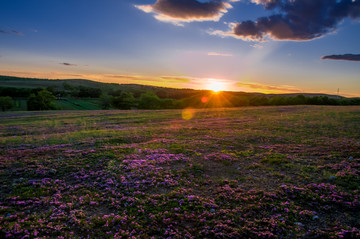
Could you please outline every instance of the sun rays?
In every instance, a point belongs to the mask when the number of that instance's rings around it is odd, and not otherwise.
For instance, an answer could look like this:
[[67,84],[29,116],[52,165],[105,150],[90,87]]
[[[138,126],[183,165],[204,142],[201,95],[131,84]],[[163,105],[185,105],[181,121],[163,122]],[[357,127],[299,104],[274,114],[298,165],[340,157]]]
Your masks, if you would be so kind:
[[214,93],[218,93],[222,91],[228,90],[227,83],[222,80],[220,80],[211,78],[207,81],[206,85],[207,84],[205,88],[214,92]]

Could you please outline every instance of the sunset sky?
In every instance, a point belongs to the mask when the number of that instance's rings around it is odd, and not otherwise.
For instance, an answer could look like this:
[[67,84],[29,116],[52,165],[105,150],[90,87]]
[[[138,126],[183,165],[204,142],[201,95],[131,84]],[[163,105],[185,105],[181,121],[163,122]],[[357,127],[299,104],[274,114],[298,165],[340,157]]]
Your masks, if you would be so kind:
[[216,84],[225,90],[272,93],[292,93],[299,92],[336,94],[338,87],[341,95],[360,97],[360,0],[219,0],[213,1],[197,0],[0,0],[0,75],[9,75],[55,79],[74,78],[90,79],[104,82],[131,83],[184,88],[209,89]]

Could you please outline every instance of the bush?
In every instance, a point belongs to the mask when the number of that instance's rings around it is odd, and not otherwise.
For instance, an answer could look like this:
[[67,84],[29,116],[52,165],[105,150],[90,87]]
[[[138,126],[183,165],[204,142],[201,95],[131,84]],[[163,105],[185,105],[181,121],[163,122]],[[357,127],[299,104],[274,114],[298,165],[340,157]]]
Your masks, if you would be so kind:
[[106,94],[102,94],[100,97],[100,104],[102,109],[109,109],[111,107],[112,101],[112,97],[110,95]]
[[112,97],[112,104],[115,108],[122,109],[130,109],[136,106],[136,101],[132,93],[128,92],[121,92],[116,96]]
[[12,98],[9,96],[3,96],[1,97],[0,98],[0,106],[3,112],[10,109],[14,107],[14,103]]
[[55,97],[52,93],[45,89],[41,89],[43,90],[39,91],[35,94],[36,93],[31,94],[27,102],[28,110],[32,111],[37,110],[52,110],[56,109],[54,102],[56,98]]
[[144,109],[160,109],[161,103],[161,99],[154,93],[149,91],[141,95],[139,101],[139,108]]

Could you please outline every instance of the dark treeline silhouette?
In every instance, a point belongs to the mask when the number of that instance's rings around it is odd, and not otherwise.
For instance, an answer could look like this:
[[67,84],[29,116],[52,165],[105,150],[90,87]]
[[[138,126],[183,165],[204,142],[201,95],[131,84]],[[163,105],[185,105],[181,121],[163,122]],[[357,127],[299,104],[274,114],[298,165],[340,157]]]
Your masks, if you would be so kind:
[[[302,94],[284,95],[269,95],[257,93],[233,92],[226,91],[215,94],[213,91],[205,90],[179,89],[147,86],[130,84],[126,85],[108,84],[83,80],[59,80],[55,81],[34,79],[30,79],[38,84],[40,83],[48,83],[46,88],[42,87],[31,87],[25,88],[5,86],[0,87],[0,107],[2,111],[8,110],[14,107],[14,99],[26,99],[28,110],[45,110],[60,109],[56,104],[56,100],[62,100],[70,98],[77,99],[87,98],[97,100],[100,109],[180,109],[189,107],[199,108],[233,107],[256,106],[301,105],[360,105],[360,98],[347,98],[338,96]],[[15,80],[23,80],[27,78],[19,78],[15,78]],[[15,77],[9,77],[10,82]]]
[[[59,89],[53,86],[50,86],[46,87],[46,89],[54,95],[58,97],[64,97],[69,96],[74,97],[95,98],[99,98],[102,93],[101,89],[94,88],[82,86],[74,86],[67,84],[63,84],[65,85],[64,89]],[[44,87],[30,88],[7,87],[0,87],[0,96],[21,97],[29,97],[31,94],[35,94],[45,88],[42,88]]]
[[20,97],[26,97],[30,96],[31,93],[33,89],[28,88],[24,88],[8,87],[0,87],[0,96]]
[[190,107],[193,108],[207,108],[230,107],[259,106],[273,106],[296,105],[360,105],[360,98],[331,98],[327,96],[318,96],[308,97],[303,95],[289,96],[273,96],[269,97],[261,95],[233,92],[223,92],[216,94],[209,91],[205,91],[193,92],[192,96],[180,99],[168,98],[160,98],[156,93],[148,91],[148,92],[142,94],[137,98],[130,92],[118,91],[115,93],[110,94],[112,95],[103,94],[101,98],[103,105],[107,105],[103,109],[112,107],[120,109],[130,109],[134,108],[141,109],[178,109]]

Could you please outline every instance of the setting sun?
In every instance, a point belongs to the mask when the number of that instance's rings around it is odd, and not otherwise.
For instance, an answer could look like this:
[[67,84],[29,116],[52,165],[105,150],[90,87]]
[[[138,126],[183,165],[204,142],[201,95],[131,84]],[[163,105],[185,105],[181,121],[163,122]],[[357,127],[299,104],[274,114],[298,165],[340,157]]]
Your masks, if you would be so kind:
[[207,90],[208,89],[216,93],[218,93],[218,92],[226,90],[226,88],[225,83],[222,82],[216,79],[209,79],[208,82]]

